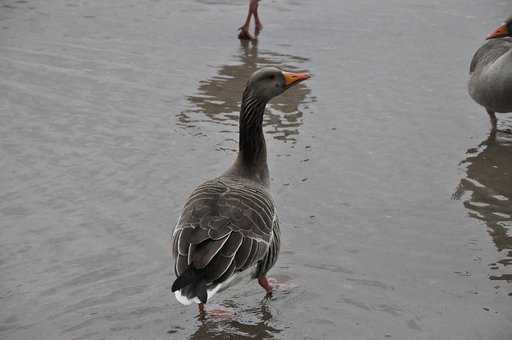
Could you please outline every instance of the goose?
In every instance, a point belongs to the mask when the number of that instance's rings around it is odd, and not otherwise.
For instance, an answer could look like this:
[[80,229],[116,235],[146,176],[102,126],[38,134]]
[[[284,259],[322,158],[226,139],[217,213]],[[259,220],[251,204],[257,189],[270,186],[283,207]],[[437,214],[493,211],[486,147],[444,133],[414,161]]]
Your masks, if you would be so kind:
[[[243,25],[239,29],[240,32],[238,38],[244,40],[255,40],[258,35],[263,28],[263,26],[260,20],[258,13],[258,4],[259,0],[249,0],[249,4],[248,13],[245,21]],[[250,33],[249,29],[251,18],[254,15],[255,23],[255,35]]]
[[500,26],[493,32],[486,37],[488,41],[477,50],[472,59],[470,66],[469,94],[474,100],[485,108],[490,118],[493,131],[497,126],[496,112],[501,113],[512,112],[512,15]]
[[171,289],[178,301],[183,305],[198,304],[200,314],[204,313],[204,306],[214,294],[225,289],[245,277],[256,279],[270,297],[272,293],[272,287],[267,279],[266,274],[276,262],[280,247],[280,232],[276,209],[269,191],[269,170],[267,164],[267,153],[262,123],[266,105],[272,98],[281,94],[291,87],[311,77],[308,73],[295,73],[284,71],[274,67],[265,67],[253,73],[250,77],[243,93],[239,121],[239,150],[233,165],[221,175],[198,186],[189,196],[172,234],[172,252],[176,277]]

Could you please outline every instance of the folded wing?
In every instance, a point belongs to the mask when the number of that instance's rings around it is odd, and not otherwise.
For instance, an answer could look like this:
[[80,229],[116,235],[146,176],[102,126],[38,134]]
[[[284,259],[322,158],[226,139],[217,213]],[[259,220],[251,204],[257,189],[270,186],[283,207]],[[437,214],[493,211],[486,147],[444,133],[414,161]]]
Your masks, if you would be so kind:
[[227,280],[233,273],[242,271],[254,266],[260,262],[260,270],[268,270],[275,261],[279,244],[275,229],[277,225],[274,206],[270,197],[265,189],[255,186],[249,186],[237,180],[221,179],[217,179],[207,182],[197,188],[191,195],[185,205],[183,213],[173,233],[173,254],[176,260],[175,267],[175,272],[178,277],[192,268],[198,277],[205,281],[207,286],[212,286]]

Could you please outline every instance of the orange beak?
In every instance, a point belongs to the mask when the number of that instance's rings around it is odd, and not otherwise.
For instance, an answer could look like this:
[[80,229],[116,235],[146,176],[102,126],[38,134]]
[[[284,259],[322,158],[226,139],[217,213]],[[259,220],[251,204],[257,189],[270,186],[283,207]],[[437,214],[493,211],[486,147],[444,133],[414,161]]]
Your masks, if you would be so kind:
[[506,24],[502,24],[504,25],[499,26],[495,31],[488,35],[486,39],[500,38],[505,37],[510,35],[511,33],[508,28]]
[[300,82],[310,78],[311,76],[307,73],[295,73],[283,71],[282,72],[285,79],[285,87],[288,88],[299,83]]

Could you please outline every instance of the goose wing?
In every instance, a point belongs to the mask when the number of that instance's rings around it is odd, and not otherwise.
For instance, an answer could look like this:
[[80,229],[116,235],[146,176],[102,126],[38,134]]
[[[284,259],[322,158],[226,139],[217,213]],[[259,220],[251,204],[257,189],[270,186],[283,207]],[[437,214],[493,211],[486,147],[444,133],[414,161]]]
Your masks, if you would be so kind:
[[178,277],[190,267],[200,271],[207,282],[216,284],[224,281],[235,272],[242,271],[261,262],[258,271],[268,271],[277,258],[279,240],[276,213],[271,197],[263,187],[248,184],[236,179],[219,178],[204,183],[195,190],[187,200],[182,214],[173,234],[173,254],[175,258],[175,272]]
[[505,53],[512,49],[512,38],[508,37],[498,39],[490,39],[477,50],[473,56],[470,65],[470,74],[474,72],[479,65],[486,65],[495,61],[501,56]]

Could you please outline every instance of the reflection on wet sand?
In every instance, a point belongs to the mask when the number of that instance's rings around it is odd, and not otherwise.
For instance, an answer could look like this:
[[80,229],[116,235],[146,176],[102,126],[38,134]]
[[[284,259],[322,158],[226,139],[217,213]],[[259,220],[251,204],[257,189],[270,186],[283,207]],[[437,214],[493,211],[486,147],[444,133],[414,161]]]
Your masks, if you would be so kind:
[[243,316],[245,320],[237,320],[235,316],[229,319],[223,320],[212,318],[206,316],[201,322],[201,324],[195,333],[189,338],[192,340],[198,340],[217,339],[221,340],[230,339],[274,339],[277,334],[282,331],[271,326],[272,315],[267,302],[262,302],[259,307],[246,310],[243,311]]
[[483,221],[488,227],[489,233],[497,249],[501,253],[503,258],[490,266],[495,274],[489,276],[491,280],[505,280],[512,283],[512,269],[506,267],[512,264],[512,144],[511,135],[497,135],[493,132],[487,140],[483,141],[478,147],[469,149],[466,158],[460,163],[467,166],[467,176],[461,180],[454,197],[458,199],[468,193],[467,199],[462,202],[472,218]]
[[[220,68],[217,75],[200,83],[197,94],[187,98],[191,107],[178,115],[178,125],[187,128],[195,127],[202,122],[217,123],[229,128],[220,132],[237,132],[241,97],[246,81],[255,70],[265,66],[276,66],[283,69],[292,70],[298,70],[297,64],[303,63],[306,59],[290,55],[279,54],[267,51],[258,51],[257,42],[242,41],[239,52],[235,55],[236,64],[225,65]],[[303,118],[303,113],[300,108],[307,108],[307,104],[312,100],[309,95],[310,91],[306,84],[302,83],[286,93],[276,98],[268,105],[263,124],[266,132],[278,140],[294,142]]]

